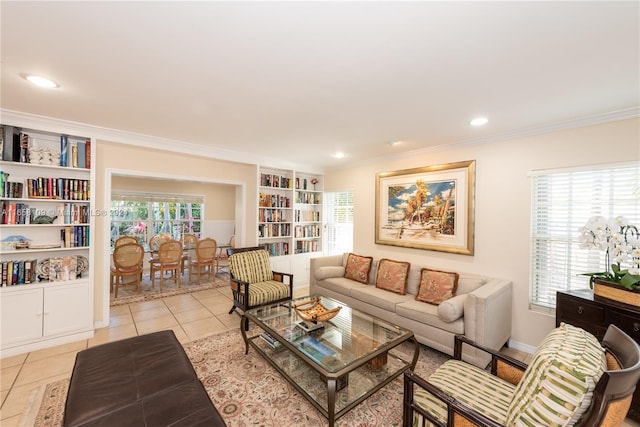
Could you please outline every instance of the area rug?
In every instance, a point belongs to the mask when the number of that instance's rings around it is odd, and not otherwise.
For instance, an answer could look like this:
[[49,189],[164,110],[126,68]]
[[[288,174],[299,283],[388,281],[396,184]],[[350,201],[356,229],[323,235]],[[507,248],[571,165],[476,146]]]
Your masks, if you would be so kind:
[[114,293],[110,293],[110,307],[126,304],[136,303],[170,296],[229,286],[229,274],[220,272],[212,281],[207,275],[205,279],[207,282],[199,284],[194,281],[188,282],[188,275],[183,276],[181,280],[181,288],[174,281],[165,279],[162,292],[160,292],[159,279],[157,279],[154,288],[151,284],[151,282],[147,276],[143,277],[141,284],[141,293],[138,293],[136,285],[132,284],[119,288],[117,298],[114,297]]
[[[240,331],[235,330],[200,339],[183,345],[210,397],[229,427],[260,426],[328,426],[328,420],[318,411],[291,385],[254,350],[250,348],[249,355],[244,355],[244,345]],[[337,420],[335,425],[364,427],[383,426],[401,426],[402,419],[403,382],[400,376]],[[34,422],[25,425],[56,427],[61,425],[69,379],[51,383],[45,386],[41,403]],[[417,373],[426,377],[450,357],[422,346],[416,369]],[[409,357],[413,350],[411,345],[404,344],[397,349],[397,353]]]

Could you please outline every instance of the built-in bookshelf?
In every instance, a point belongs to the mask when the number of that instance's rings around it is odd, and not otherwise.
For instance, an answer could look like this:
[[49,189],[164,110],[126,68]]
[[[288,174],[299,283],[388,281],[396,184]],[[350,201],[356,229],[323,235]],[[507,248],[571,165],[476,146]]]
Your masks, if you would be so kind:
[[2,274],[0,283],[2,331],[0,346],[3,356],[93,335],[93,284],[91,278],[93,227],[92,174],[92,155],[95,149],[90,138],[2,124],[0,131],[0,207],[0,262]]
[[290,170],[259,168],[258,235],[259,244],[267,249],[272,256],[282,256],[305,253],[318,252],[322,250],[322,175],[308,174]]

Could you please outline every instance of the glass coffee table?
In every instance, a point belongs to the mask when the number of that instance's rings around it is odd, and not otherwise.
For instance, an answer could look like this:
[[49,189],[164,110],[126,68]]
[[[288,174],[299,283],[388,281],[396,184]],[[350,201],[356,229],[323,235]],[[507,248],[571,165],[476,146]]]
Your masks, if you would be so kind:
[[[415,368],[419,353],[419,345],[415,340],[412,332],[378,318],[351,308],[339,301],[322,296],[310,296],[296,299],[287,303],[281,303],[246,311],[241,322],[247,319],[259,328],[253,328],[252,336],[248,336],[244,328],[240,327],[246,347],[245,355],[251,346],[263,357],[329,420],[329,426],[333,426],[336,420],[371,395],[407,370]],[[306,328],[292,306],[320,297],[320,302],[328,309],[342,307],[336,316],[325,322],[306,322]],[[413,355],[404,356],[393,350],[406,341],[413,343]]]

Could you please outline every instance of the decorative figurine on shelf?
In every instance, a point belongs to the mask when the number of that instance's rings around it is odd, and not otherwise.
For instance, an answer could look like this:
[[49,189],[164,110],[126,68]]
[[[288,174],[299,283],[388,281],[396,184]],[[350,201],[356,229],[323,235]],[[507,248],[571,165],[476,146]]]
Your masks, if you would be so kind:
[[310,182],[311,182],[312,185],[313,183],[314,188],[314,192],[316,189],[316,184],[318,183],[318,179],[314,178],[312,178]]

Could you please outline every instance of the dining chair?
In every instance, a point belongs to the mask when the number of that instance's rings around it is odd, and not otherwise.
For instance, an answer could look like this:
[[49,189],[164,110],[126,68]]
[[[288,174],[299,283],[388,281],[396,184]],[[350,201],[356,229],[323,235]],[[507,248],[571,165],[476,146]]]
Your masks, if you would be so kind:
[[192,258],[192,255],[196,247],[198,240],[197,236],[193,234],[183,234],[181,239],[183,246],[183,254],[181,260],[181,274],[184,274],[185,266],[188,267],[189,263]]
[[169,234],[162,233],[154,235],[150,238],[148,243],[148,247],[150,254],[149,263],[151,271],[151,264],[158,259],[158,251],[161,244],[172,240],[172,238]]
[[227,269],[228,272],[229,264],[229,256],[226,249],[231,249],[235,248],[235,235],[232,235],[227,243],[226,247],[218,247],[218,253],[216,257],[216,275],[222,269]]
[[217,243],[215,239],[210,238],[206,238],[199,241],[196,246],[196,257],[190,261],[189,268],[189,282],[192,278],[192,273],[195,268],[198,277],[197,280],[200,284],[200,280],[203,270],[206,274],[207,270],[208,270],[212,280],[215,272],[214,269],[217,250]]
[[183,248],[182,243],[176,240],[170,240],[161,244],[158,250],[158,258],[150,262],[150,275],[153,288],[155,285],[155,273],[159,271],[160,285],[160,293],[163,289],[163,284],[166,272],[170,272],[179,287],[181,287],[180,274],[181,259],[183,252]]
[[135,243],[139,243],[135,237],[131,236],[120,236],[114,243],[114,248],[125,244]]
[[119,287],[124,286],[129,283],[123,282],[123,278],[129,276],[135,276],[135,281],[139,294],[141,291],[141,281],[142,263],[144,256],[144,249],[139,243],[128,243],[117,246],[114,250],[113,257],[113,266],[111,267],[110,278],[111,285],[114,290],[114,297],[117,298]]

